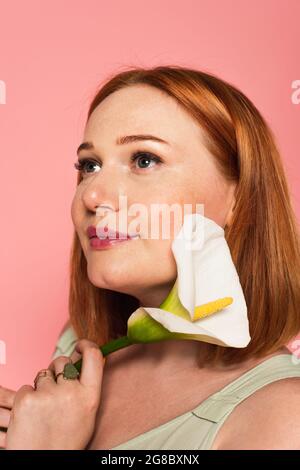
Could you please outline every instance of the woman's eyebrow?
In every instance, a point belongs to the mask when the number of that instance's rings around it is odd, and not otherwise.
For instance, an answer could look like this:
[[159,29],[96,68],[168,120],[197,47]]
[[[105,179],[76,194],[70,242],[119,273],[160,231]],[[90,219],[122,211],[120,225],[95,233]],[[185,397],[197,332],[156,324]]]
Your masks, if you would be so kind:
[[148,140],[156,141],[162,143],[167,144],[165,145],[170,145],[169,143],[161,138],[148,134],[142,135],[144,134],[139,134],[137,135],[131,135],[120,137],[117,139],[116,144],[120,145],[129,143],[137,141]]
[[[150,140],[162,143],[170,146],[170,144],[166,141],[161,138],[152,135],[146,134],[147,135],[139,134],[137,135],[131,135],[120,137],[116,140],[116,145],[121,145],[138,141],[146,140]],[[78,147],[77,151],[77,155],[81,150],[93,150],[94,148],[92,142],[84,142]]]

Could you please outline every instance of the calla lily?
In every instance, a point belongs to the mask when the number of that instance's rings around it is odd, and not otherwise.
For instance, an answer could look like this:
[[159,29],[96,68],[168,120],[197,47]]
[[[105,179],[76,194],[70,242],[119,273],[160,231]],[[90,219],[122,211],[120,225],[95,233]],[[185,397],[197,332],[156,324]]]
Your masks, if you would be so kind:
[[[189,339],[207,342],[227,347],[243,348],[249,343],[250,339],[247,307],[243,292],[235,266],[232,260],[229,248],[225,238],[223,228],[210,219],[198,213],[185,215],[183,224],[178,234],[172,242],[172,251],[174,255],[177,267],[177,278],[170,292],[159,308],[147,307],[140,307],[132,313],[127,322],[127,336],[115,339],[100,347],[103,356],[132,344],[154,342],[171,339]],[[77,371],[81,370],[81,359],[74,364]]]

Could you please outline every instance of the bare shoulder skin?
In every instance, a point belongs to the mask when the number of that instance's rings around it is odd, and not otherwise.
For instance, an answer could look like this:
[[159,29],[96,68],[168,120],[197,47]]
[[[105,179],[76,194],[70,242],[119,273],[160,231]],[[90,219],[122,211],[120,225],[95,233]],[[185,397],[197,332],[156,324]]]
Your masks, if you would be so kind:
[[212,449],[217,450],[252,450],[256,449],[261,450],[300,450],[300,377],[292,377],[290,378],[280,379],[261,388],[237,406],[229,416],[222,427],[213,444]]

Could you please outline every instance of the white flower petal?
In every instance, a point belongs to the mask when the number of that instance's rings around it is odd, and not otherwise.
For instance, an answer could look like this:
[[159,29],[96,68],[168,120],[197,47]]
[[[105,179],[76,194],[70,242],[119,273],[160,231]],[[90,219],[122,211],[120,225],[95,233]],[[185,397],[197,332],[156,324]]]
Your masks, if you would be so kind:
[[[198,213],[185,215],[182,227],[172,244],[172,249],[177,265],[177,277],[175,285],[177,289],[179,301],[188,312],[190,316],[190,321],[172,313],[172,309],[169,311],[158,308],[143,307],[152,317],[170,331],[178,333],[200,335],[197,339],[226,346],[239,347],[245,347],[251,339],[249,332],[249,325],[247,313],[247,307],[239,277],[232,259],[229,247],[225,238],[223,228],[210,219]],[[224,297],[232,297],[234,302],[223,309],[197,321],[193,321],[195,307],[211,302]],[[174,308],[174,300],[170,304]]]
[[[193,322],[188,321],[163,309],[143,307],[146,312],[155,320],[157,321],[167,329],[172,332],[196,335],[195,339],[202,341],[228,346],[240,348],[247,346],[249,342],[250,338],[248,330],[244,328],[244,321],[241,322],[237,317],[233,326],[229,326],[226,319],[228,314],[225,310],[217,312],[215,316],[215,324],[205,327],[204,323],[207,320],[214,317],[214,314],[210,317]],[[230,309],[229,305],[226,309]]]

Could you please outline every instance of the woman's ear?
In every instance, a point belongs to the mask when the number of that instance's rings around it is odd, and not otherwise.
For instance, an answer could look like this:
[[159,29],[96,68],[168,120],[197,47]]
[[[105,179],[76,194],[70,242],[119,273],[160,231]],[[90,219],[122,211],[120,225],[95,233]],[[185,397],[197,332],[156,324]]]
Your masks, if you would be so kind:
[[231,203],[228,211],[226,216],[224,229],[230,226],[232,218],[232,216],[236,203],[235,193],[236,187],[236,183],[232,186],[231,191],[232,196],[231,199]]

